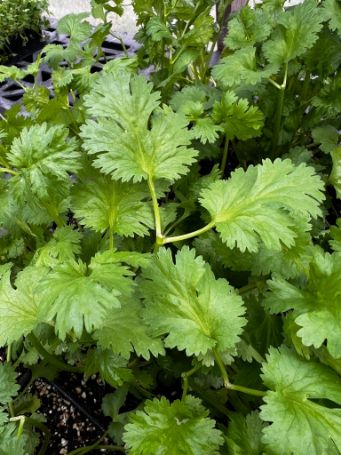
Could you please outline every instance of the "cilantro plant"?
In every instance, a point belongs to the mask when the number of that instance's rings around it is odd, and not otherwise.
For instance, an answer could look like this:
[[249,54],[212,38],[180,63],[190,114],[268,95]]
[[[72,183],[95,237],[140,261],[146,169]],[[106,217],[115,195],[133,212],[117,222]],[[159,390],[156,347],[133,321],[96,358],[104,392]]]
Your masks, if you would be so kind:
[[28,33],[33,31],[40,34],[43,23],[43,19],[42,15],[46,12],[48,5],[47,0],[2,0],[0,3],[0,49],[2,54],[0,58],[0,61],[5,61],[13,52],[11,45],[14,39],[20,38],[24,44],[28,39]]
[[[105,434],[113,443],[103,445],[103,437],[92,445],[72,451],[73,455],[104,449],[135,455],[223,454],[315,455],[341,453],[341,335],[340,302],[341,298],[340,139],[340,67],[341,9],[337,0],[307,1],[285,11],[282,1],[268,0],[254,9],[246,6],[230,18],[223,54],[215,66],[209,64],[219,32],[209,14],[211,2],[167,1],[133,2],[140,26],[140,52],[106,62],[100,47],[110,28],[107,11],[121,12],[121,2],[92,1],[93,12],[103,22],[92,29],[84,14],[67,16],[59,22],[59,31],[70,36],[67,48],[52,44],[44,49],[38,60],[25,69],[0,66],[0,78],[13,78],[24,90],[23,104],[6,112],[0,123],[0,202],[0,345],[6,349],[7,361],[0,365],[0,454],[45,454],[48,446],[48,425],[28,387],[20,390],[19,370],[32,369],[32,378],[52,378],[62,370],[87,378],[96,373],[113,391],[104,397],[101,410],[113,420]],[[42,62],[53,68],[53,90],[39,85],[37,74]],[[37,79],[29,88],[24,85],[27,74]]]

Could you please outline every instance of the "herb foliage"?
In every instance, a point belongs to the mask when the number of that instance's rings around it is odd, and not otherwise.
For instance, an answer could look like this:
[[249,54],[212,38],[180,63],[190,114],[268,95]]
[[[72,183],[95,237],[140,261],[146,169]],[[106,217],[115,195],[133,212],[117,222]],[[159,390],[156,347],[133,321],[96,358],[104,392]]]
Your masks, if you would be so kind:
[[[338,0],[308,1],[285,11],[282,1],[267,0],[253,10],[247,5],[230,18],[223,54],[215,66],[210,63],[221,32],[210,15],[212,1],[133,1],[140,28],[137,37],[141,44],[138,54],[103,63],[101,45],[109,31],[108,12],[122,13],[122,2],[92,1],[93,14],[103,21],[93,29],[84,14],[67,16],[59,22],[59,30],[71,37],[66,48],[51,43],[28,69],[0,66],[0,79],[12,78],[25,88],[23,116],[18,105],[7,112],[0,123],[0,200],[0,345],[7,348],[7,362],[0,365],[0,454],[46,453],[47,429],[34,398],[25,391],[18,393],[17,367],[33,368],[35,377],[64,370],[86,375],[97,374],[114,389],[102,402],[103,412],[113,419],[107,434],[112,440],[111,449],[136,455],[207,454],[329,455],[341,453],[341,363],[341,224],[339,216],[341,183],[340,118],[341,9]],[[37,82],[28,89],[22,81],[28,74],[36,77],[42,61],[53,68],[53,93]],[[101,442],[71,453],[85,453],[102,447]],[[96,64],[102,72],[91,71]],[[229,4],[221,2],[222,12]]]

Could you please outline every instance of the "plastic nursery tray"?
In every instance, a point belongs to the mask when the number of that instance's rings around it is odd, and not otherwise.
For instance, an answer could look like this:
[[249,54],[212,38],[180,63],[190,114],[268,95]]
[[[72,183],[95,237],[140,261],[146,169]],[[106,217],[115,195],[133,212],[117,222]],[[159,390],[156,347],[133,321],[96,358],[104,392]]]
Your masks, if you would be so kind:
[[[61,45],[65,48],[68,44],[68,36],[57,33],[57,21],[54,19],[49,19],[50,25],[42,31],[43,39],[33,36],[26,46],[22,47],[15,56],[8,61],[7,66],[15,65],[21,68],[25,68],[36,60],[43,47],[48,44],[57,44]],[[0,114],[10,108],[15,104],[20,103],[24,94],[24,90],[12,80],[8,79],[0,84]],[[103,44],[102,48],[104,55],[100,60],[101,63],[111,60],[124,54],[124,51],[121,43],[113,38],[109,37]],[[38,83],[46,87],[51,91],[53,90],[52,78],[51,77],[52,72],[48,65],[43,63],[40,68],[37,78]],[[130,39],[124,42],[125,47],[129,54],[135,53],[138,47],[136,42]],[[28,87],[32,87],[34,81],[32,76],[27,76],[21,83]],[[92,71],[100,71],[100,66],[94,65]]]

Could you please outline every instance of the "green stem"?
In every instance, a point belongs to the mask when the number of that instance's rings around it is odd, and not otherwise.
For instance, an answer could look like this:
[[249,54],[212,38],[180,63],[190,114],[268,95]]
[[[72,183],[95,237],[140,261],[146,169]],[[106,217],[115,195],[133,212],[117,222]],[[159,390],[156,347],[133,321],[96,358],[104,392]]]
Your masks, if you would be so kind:
[[221,357],[217,351],[213,351],[214,357],[221,372],[224,384],[224,387],[229,390],[232,390],[255,396],[263,397],[265,394],[265,392],[250,388],[238,385],[232,384],[230,383],[227,371],[221,358]]
[[89,446],[78,448],[68,453],[70,454],[67,455],[81,455],[89,452],[94,449],[96,449],[99,444],[104,440],[107,435],[107,432],[105,432],[95,443]]
[[276,155],[276,149],[278,145],[279,139],[279,135],[281,126],[283,109],[284,101],[284,96],[287,83],[288,66],[288,62],[285,67],[285,70],[283,82],[281,86],[280,87],[277,104],[277,108],[275,120],[275,124],[272,145],[272,158],[274,159]]
[[182,373],[183,385],[182,401],[183,400],[184,400],[187,395],[188,391],[188,380],[190,376],[191,376],[201,368],[201,364],[198,364],[190,370],[186,372]]
[[243,393],[251,395],[256,396],[262,397],[265,396],[266,392],[238,385],[232,384],[230,384],[229,389],[232,390],[238,391]]
[[214,350],[213,353],[214,357],[221,372],[225,388],[229,389],[231,384],[230,383],[229,379],[228,374],[225,367],[220,355],[217,351]]
[[224,176],[227,163],[228,153],[229,140],[226,138],[225,137],[225,142],[224,147],[222,159],[220,169],[221,167],[221,172],[222,176]]
[[191,232],[190,233],[181,235],[168,237],[164,237],[161,239],[159,239],[163,242],[160,244],[164,245],[168,243],[174,243],[180,241],[186,240],[200,235],[210,230],[215,226],[215,222],[211,220],[211,222],[202,228],[195,231]]
[[109,247],[110,251],[114,251],[114,243],[113,230],[111,226],[109,228]]
[[170,226],[165,232],[166,237],[167,235],[167,234],[174,230],[176,226],[177,226],[183,221],[187,218],[188,218],[189,215],[190,214],[185,211],[185,213],[173,223]]
[[53,355],[48,352],[41,344],[34,334],[32,333],[27,336],[27,337],[30,342],[42,357],[52,365],[56,367],[61,370],[68,371],[76,373],[80,373],[81,371],[80,369],[67,364],[61,361]]
[[155,224],[156,238],[155,249],[157,250],[159,246],[163,244],[162,241],[163,237],[162,235],[161,218],[155,187],[153,179],[150,176],[148,179],[148,185],[152,200],[154,216]]
[[15,176],[18,175],[18,172],[17,172],[5,167],[1,167],[0,170],[0,172],[7,173]]

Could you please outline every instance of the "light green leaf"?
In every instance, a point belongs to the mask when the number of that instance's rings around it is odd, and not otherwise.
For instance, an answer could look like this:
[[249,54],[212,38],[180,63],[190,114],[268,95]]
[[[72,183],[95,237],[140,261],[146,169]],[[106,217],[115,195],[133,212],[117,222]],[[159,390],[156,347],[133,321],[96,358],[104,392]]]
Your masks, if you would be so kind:
[[7,156],[8,161],[12,167],[16,169],[18,175],[13,176],[9,182],[14,194],[18,200],[23,201],[31,195],[42,197],[48,197],[49,191],[53,193],[53,186],[59,183],[69,183],[69,172],[76,172],[80,166],[79,160],[80,154],[76,149],[76,141],[73,139],[67,140],[68,131],[61,126],[56,126],[48,127],[46,123],[24,128],[19,137],[14,139],[10,150]]
[[312,130],[312,135],[315,142],[320,145],[321,150],[326,153],[330,153],[337,147],[339,139],[339,135],[337,129],[331,125],[321,126],[317,127]]
[[273,33],[270,40],[263,45],[263,50],[264,54],[270,63],[276,65],[281,65],[290,61],[302,55],[314,45],[318,37],[318,33],[322,28],[322,23],[325,17],[318,8],[314,0],[305,0],[304,2],[287,11],[281,13],[277,18],[278,23],[277,27]]
[[256,48],[252,46],[249,46],[236,51],[232,54],[222,58],[219,64],[215,66],[212,71],[212,76],[225,86],[238,88],[237,87],[243,84],[246,85],[255,85],[277,73],[278,67],[274,65],[270,65],[263,68],[257,68],[256,59]]
[[212,118],[214,122],[220,124],[224,131],[227,139],[232,139],[237,138],[241,140],[246,140],[252,137],[259,136],[262,131],[264,117],[261,111],[255,106],[249,106],[247,99],[240,99],[231,91],[226,91],[223,96],[221,102],[215,102],[213,109]]
[[283,160],[277,159],[273,162],[266,158],[261,165],[251,166],[246,171],[239,169],[233,172],[229,180],[215,182],[207,189],[201,193],[200,203],[210,214],[217,230],[220,234],[222,239],[231,249],[236,246],[243,252],[247,249],[251,252],[258,252],[260,240],[269,249],[280,250],[283,244],[288,247],[293,246],[296,235],[293,227],[298,216],[309,221],[311,217],[315,218],[321,214],[319,203],[325,198],[322,192],[323,184],[313,168],[304,165],[294,166],[290,160]]
[[327,406],[319,400],[327,400],[341,405],[341,390],[339,377],[330,369],[312,361],[305,361],[288,349],[284,347],[279,350],[271,348],[267,357],[267,361],[263,366],[263,372],[262,376],[264,384],[271,389],[264,398],[265,404],[261,408],[261,419],[272,424],[263,429],[263,442],[278,455],[286,455],[290,454],[301,455],[320,455],[337,454],[341,449],[341,409],[334,406]]
[[89,377],[95,374],[99,373],[102,379],[107,383],[116,388],[119,387],[133,378],[132,372],[127,365],[127,360],[108,350],[104,350],[97,348],[98,349],[89,350],[86,357],[84,371],[86,376]]
[[41,299],[36,289],[39,281],[44,275],[44,269],[31,267],[27,267],[24,271],[20,272],[16,280],[16,289],[13,289],[10,279],[11,274],[10,267],[10,263],[0,267],[0,275],[0,346],[8,345],[18,340],[32,331],[39,323],[43,321],[43,315],[41,311]]
[[194,162],[194,158],[198,153],[187,146],[191,144],[191,134],[187,127],[189,121],[181,114],[175,113],[168,107],[159,108],[151,120],[151,115],[159,105],[159,92],[152,93],[152,85],[141,76],[131,76],[128,72],[118,74],[105,74],[99,78],[90,94],[84,98],[89,115],[95,117],[96,121],[90,120],[83,126],[81,135],[84,140],[84,146],[89,153],[97,155],[93,164],[116,180],[139,182],[144,179],[166,179],[172,181],[187,173],[188,167]]
[[208,265],[200,257],[196,257],[195,252],[185,247],[176,254],[176,261],[174,265],[170,250],[161,249],[151,264],[143,273],[143,282],[139,285],[145,302],[144,319],[150,325],[152,333],[156,336],[166,335],[165,342],[166,347],[185,350],[187,355],[210,356],[213,350],[217,351],[228,359],[236,353],[236,346],[246,321],[243,317],[244,311],[241,297],[237,295],[233,288],[223,279],[216,280]]
[[89,333],[103,325],[109,309],[121,307],[120,296],[130,294],[134,284],[130,277],[133,275],[128,268],[116,260],[114,252],[108,252],[99,253],[93,258],[88,266],[81,261],[68,261],[55,267],[40,284],[39,288],[44,301],[44,308],[47,318],[56,318],[56,332],[61,339],[65,339],[67,332],[72,331],[80,338],[84,328]]
[[329,28],[332,30],[337,32],[340,37],[341,37],[341,6],[339,0],[324,0],[323,5],[325,17],[329,22]]
[[341,299],[341,255],[336,253],[332,254],[317,252],[314,261],[311,266],[310,275],[308,281],[299,287],[286,281],[279,277],[275,277],[269,283],[271,292],[266,299],[266,305],[270,312],[274,313],[283,312],[293,309],[296,324],[300,327],[297,333],[304,345],[319,348],[327,340],[327,349],[334,358],[341,358],[341,309],[340,305]]
[[202,405],[200,399],[188,395],[183,401],[177,400],[171,403],[165,398],[151,400],[147,401],[143,410],[131,415],[129,422],[125,427],[123,439],[129,450],[129,455],[218,455],[220,446],[224,443],[220,430],[215,429],[215,422],[208,417],[208,412]]
[[254,411],[244,417],[242,414],[234,413],[230,413],[230,421],[228,427],[226,440],[228,449],[228,455],[263,455],[265,452],[265,447],[261,440],[262,435],[262,431],[265,425],[259,418],[259,412]]
[[136,234],[140,236],[145,236],[148,232],[148,228],[153,227],[154,223],[152,209],[150,203],[145,200],[149,198],[147,190],[147,186],[140,184],[133,184],[114,181],[109,177],[93,171],[85,174],[80,183],[75,186],[72,195],[72,207],[76,218],[87,227],[91,228],[98,232],[102,233],[109,229],[113,233],[124,236],[132,236]]
[[216,125],[210,117],[204,117],[206,118],[201,118],[196,121],[191,131],[194,139],[198,139],[204,144],[209,143],[213,143],[217,140],[219,136],[219,132],[223,131],[222,126]]
[[59,20],[58,25],[58,32],[61,34],[65,34],[69,36],[71,42],[76,43],[80,43],[90,37],[92,31],[92,27],[90,23],[83,20],[89,16],[89,14],[85,12],[78,14],[70,14],[65,16]]
[[19,385],[16,383],[16,379],[17,375],[15,371],[11,365],[6,363],[0,363],[0,403],[4,405],[9,403],[16,395],[19,389]]
[[336,147],[331,153],[331,154],[333,165],[331,173],[329,177],[329,181],[334,187],[338,198],[341,199],[341,147]]
[[37,249],[33,259],[33,263],[38,266],[51,267],[74,258],[75,255],[80,253],[81,249],[80,247],[81,233],[68,226],[57,228],[53,234],[53,238],[43,246]]
[[246,6],[239,10],[237,14],[233,19],[229,21],[228,28],[228,34],[224,41],[225,45],[231,49],[235,50],[260,43],[266,39],[271,34],[271,26],[267,16],[262,9],[256,9]]
[[121,308],[114,308],[108,311],[105,321],[102,327],[94,333],[94,337],[98,342],[99,346],[105,349],[109,349],[116,354],[128,359],[134,350],[137,355],[149,360],[151,354],[157,357],[159,354],[164,355],[164,349],[160,338],[152,337],[149,328],[143,320],[141,316],[141,309],[138,303],[132,299],[128,299],[127,301],[123,302]]

